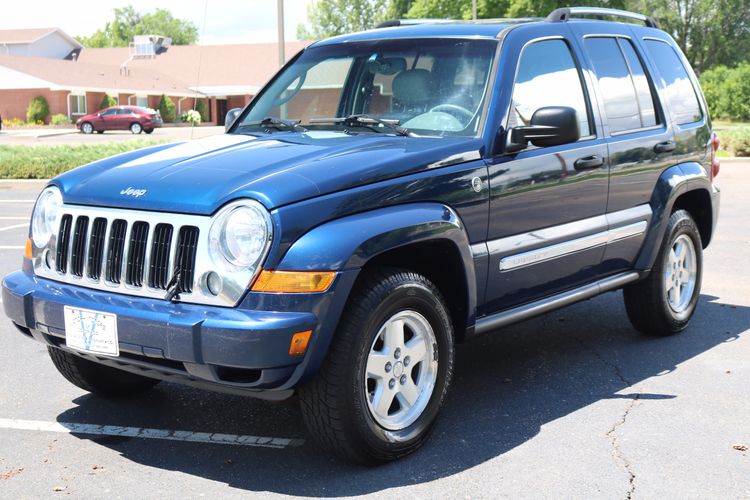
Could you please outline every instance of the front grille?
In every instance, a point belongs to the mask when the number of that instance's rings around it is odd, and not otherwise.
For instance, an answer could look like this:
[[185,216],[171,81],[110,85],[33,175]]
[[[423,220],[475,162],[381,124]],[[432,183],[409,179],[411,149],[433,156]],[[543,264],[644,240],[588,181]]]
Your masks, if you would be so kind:
[[197,248],[200,231],[198,227],[190,225],[183,226],[164,223],[150,223],[146,221],[111,217],[92,217],[81,215],[64,214],[61,218],[57,238],[55,268],[58,274],[82,279],[81,284],[95,286],[102,284],[113,287],[124,285],[130,290],[144,290],[150,296],[167,289],[172,279],[176,279],[178,293],[192,293],[194,283]]

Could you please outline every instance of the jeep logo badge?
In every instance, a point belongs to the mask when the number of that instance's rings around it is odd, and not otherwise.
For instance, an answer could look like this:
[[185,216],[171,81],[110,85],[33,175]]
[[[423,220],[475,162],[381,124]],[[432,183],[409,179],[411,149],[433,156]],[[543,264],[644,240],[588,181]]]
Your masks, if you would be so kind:
[[130,187],[127,188],[120,191],[120,194],[123,195],[130,196],[138,198],[146,194],[148,190],[144,189],[137,189]]

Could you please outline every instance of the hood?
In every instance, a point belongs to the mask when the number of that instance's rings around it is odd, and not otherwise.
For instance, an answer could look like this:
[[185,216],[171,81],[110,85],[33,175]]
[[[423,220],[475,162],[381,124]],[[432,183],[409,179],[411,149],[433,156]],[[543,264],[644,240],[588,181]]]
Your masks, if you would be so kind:
[[475,138],[435,138],[405,137],[371,134],[349,135],[343,133],[318,131],[305,133],[278,133],[261,137],[227,134],[181,143],[157,146],[115,156],[75,169],[56,178],[55,183],[61,188],[65,203],[209,215],[230,200],[246,197],[256,199],[270,209],[305,199],[457,162],[468,152],[476,159],[481,141]]

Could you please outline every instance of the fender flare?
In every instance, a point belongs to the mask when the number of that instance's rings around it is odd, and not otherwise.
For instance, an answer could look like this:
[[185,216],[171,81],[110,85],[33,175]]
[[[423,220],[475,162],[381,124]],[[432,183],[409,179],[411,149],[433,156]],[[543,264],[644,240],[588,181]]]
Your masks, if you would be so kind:
[[[649,203],[653,213],[650,226],[642,246],[640,254],[635,264],[635,268],[641,270],[650,270],[654,264],[662,243],[673,207],[677,199],[682,195],[690,191],[705,190],[710,194],[712,190],[712,181],[707,171],[699,162],[688,162],[675,165],[663,171],[657,181]],[[716,207],[712,205],[712,212],[716,213]]]

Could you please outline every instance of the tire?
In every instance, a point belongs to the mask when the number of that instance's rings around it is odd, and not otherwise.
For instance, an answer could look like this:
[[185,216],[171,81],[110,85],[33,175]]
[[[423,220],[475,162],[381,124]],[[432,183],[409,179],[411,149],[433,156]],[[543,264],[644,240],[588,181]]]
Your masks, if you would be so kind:
[[83,124],[82,122],[80,129],[83,134],[91,134],[94,132],[94,128],[92,124],[88,122],[84,122]]
[[151,129],[144,129],[144,132],[147,134],[152,134],[154,130],[153,128]]
[[134,122],[130,124],[129,129],[130,130],[132,134],[140,134],[143,130],[143,128],[140,123]]
[[648,277],[624,289],[624,297],[627,314],[634,327],[643,333],[655,336],[666,336],[676,334],[687,327],[695,311],[699,299],[702,276],[702,246],[700,234],[695,223],[687,211],[679,210],[671,214],[662,245],[653,268]]
[[119,397],[135,395],[148,391],[160,381],[101,365],[60,349],[48,346],[48,351],[54,365],[57,369],[69,382],[86,391],[105,397]]
[[[323,365],[315,378],[299,390],[302,413],[309,432],[317,442],[340,458],[363,464],[381,463],[393,460],[415,451],[428,438],[451,382],[454,356],[453,329],[448,310],[438,288],[423,276],[406,270],[388,269],[366,275],[351,295]],[[392,333],[386,338],[386,325]]]

